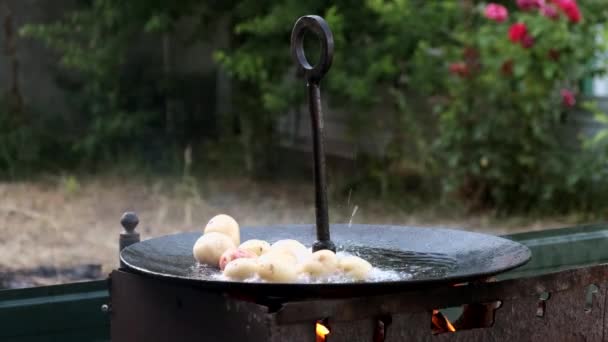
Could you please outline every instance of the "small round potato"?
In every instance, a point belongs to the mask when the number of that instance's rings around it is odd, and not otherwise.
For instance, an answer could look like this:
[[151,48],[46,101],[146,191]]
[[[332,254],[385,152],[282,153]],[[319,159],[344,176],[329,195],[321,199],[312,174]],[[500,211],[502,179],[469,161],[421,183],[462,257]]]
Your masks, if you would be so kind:
[[258,275],[264,280],[269,282],[280,283],[290,283],[295,281],[297,277],[296,269],[292,264],[278,260],[274,259],[268,260],[262,260],[258,262],[259,267],[258,271]]
[[298,273],[306,274],[312,277],[324,277],[332,274],[337,271],[338,264],[338,260],[336,256],[332,251],[326,250],[321,250],[314,253],[304,262],[300,265],[298,269]]
[[217,267],[219,266],[219,261],[223,253],[227,250],[235,247],[235,245],[231,238],[221,233],[212,232],[203,235],[198,239],[193,247],[193,254],[195,259],[200,263],[210,265]]
[[329,250],[321,250],[314,252],[310,257],[311,260],[314,260],[319,262],[325,265],[329,268],[335,270],[337,267],[338,261],[337,257],[335,253]]
[[265,241],[256,239],[252,239],[244,242],[239,246],[239,249],[246,250],[248,250],[254,253],[258,256],[259,256],[266,253],[270,250],[271,247],[269,243]]
[[205,233],[215,232],[224,234],[228,236],[233,240],[234,244],[238,246],[240,243],[240,233],[239,226],[235,219],[230,216],[224,214],[220,214],[212,218],[207,224],[204,230],[204,234]]
[[224,268],[223,275],[230,279],[235,280],[244,280],[250,278],[254,276],[258,273],[259,268],[259,264],[256,259],[248,258],[241,258],[230,261]]
[[324,265],[316,261],[308,260],[305,262],[297,265],[297,273],[300,275],[305,275],[313,278],[317,278],[322,277],[327,274],[326,270],[324,267]]
[[223,253],[220,258],[219,262],[219,266],[222,271],[227,264],[233,260],[243,258],[250,258],[254,259],[258,257],[256,254],[247,250],[243,250],[239,248],[230,248]]
[[272,250],[262,255],[258,258],[260,262],[271,261],[276,261],[284,263],[293,266],[297,264],[298,260],[293,254],[287,251],[279,250]]
[[279,240],[272,244],[271,249],[272,250],[280,251],[284,251],[288,252],[292,254],[297,258],[299,262],[303,262],[309,257],[311,253],[309,249],[304,246],[303,244],[296,240],[290,239],[285,239],[283,240]]
[[363,259],[359,257],[355,256],[349,256],[343,258],[339,260],[338,267],[345,275],[355,280],[361,281],[367,279],[368,276],[373,267],[370,263]]

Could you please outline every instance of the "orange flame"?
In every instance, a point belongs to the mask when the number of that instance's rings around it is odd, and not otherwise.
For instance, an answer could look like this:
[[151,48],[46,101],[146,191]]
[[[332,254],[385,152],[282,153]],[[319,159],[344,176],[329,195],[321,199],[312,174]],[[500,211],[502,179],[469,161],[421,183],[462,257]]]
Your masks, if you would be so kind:
[[432,320],[433,328],[434,332],[438,333],[445,332],[450,332],[452,333],[456,331],[455,327],[454,327],[448,319],[448,318],[443,315],[439,310],[433,310],[432,315]]
[[445,318],[445,320],[447,327],[450,332],[455,332],[456,330],[455,328],[447,318]]
[[318,342],[322,342],[326,341],[326,337],[330,332],[330,331],[327,327],[320,323],[316,323],[316,333],[317,337],[316,341]]

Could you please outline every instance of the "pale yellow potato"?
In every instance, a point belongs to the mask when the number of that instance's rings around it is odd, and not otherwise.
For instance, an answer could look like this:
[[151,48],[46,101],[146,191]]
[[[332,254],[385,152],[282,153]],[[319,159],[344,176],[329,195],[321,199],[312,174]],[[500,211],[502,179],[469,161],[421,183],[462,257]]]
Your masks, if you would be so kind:
[[269,282],[280,283],[290,283],[295,281],[297,277],[296,269],[293,264],[275,259],[268,259],[264,260],[258,260],[259,269],[258,270],[258,274],[260,278]]
[[262,255],[258,258],[260,262],[269,261],[277,261],[288,264],[294,266],[297,264],[298,260],[293,254],[287,251],[281,250],[272,250]]
[[337,257],[334,252],[327,250],[321,250],[314,253],[305,261],[299,265],[297,272],[301,274],[307,275],[315,278],[328,276],[332,274],[337,272],[338,268],[338,261]]
[[316,278],[322,277],[328,274],[327,270],[324,265],[316,261],[308,260],[303,263],[298,264],[296,273],[311,277]]
[[236,220],[230,216],[224,214],[220,214],[212,218],[207,224],[204,230],[204,234],[205,233],[215,232],[224,234],[230,237],[233,241],[237,247],[240,243],[240,231],[239,226]]
[[338,267],[345,275],[355,280],[364,280],[368,278],[369,274],[373,268],[371,264],[365,260],[359,257],[355,256],[347,256],[339,260]]
[[256,275],[260,269],[260,265],[256,259],[248,258],[241,258],[230,261],[224,268],[223,275],[232,280],[244,280],[252,277]]
[[314,252],[310,257],[311,260],[314,260],[319,262],[323,264],[327,267],[331,269],[337,269],[338,259],[335,253],[329,250],[321,250]]
[[240,244],[239,249],[243,250],[247,250],[254,253],[259,256],[266,253],[271,250],[270,249],[271,247],[269,243],[265,241],[256,239],[252,239],[244,242]]
[[232,239],[226,235],[215,232],[211,232],[205,234],[198,239],[193,247],[193,254],[195,259],[200,263],[209,265],[219,267],[219,262],[222,255],[226,250],[236,247]]
[[279,240],[272,244],[271,250],[276,251],[284,251],[288,252],[292,254],[297,258],[299,262],[303,262],[305,260],[309,257],[311,253],[309,249],[297,240],[289,239],[285,239],[283,240]]

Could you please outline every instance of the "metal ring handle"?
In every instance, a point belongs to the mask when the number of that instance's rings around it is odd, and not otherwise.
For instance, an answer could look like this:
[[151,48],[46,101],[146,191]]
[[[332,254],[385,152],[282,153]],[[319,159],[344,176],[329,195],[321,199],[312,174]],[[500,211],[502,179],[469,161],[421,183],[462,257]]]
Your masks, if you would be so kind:
[[[315,15],[307,15],[299,18],[296,22],[292,31],[291,38],[291,48],[292,56],[300,71],[303,72],[306,78],[310,82],[318,82],[327,72],[330,68],[332,63],[334,46],[333,35],[327,23],[322,17]],[[306,58],[303,46],[304,36],[307,30],[315,33],[321,41],[321,53],[319,61],[316,65],[312,66]]]

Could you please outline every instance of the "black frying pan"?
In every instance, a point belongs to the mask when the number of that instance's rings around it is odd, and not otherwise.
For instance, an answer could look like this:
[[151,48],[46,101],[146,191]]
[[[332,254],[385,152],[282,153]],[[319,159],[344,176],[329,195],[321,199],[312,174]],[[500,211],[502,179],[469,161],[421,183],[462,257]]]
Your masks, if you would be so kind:
[[[252,296],[264,296],[300,298],[353,296],[385,293],[412,289],[423,286],[441,286],[485,278],[514,268],[524,264],[530,259],[531,253],[528,248],[516,242],[489,235],[449,229],[366,225],[331,225],[331,232],[338,249],[361,255],[378,268],[400,271],[413,274],[411,278],[404,277],[397,280],[350,283],[255,283],[218,280],[215,276],[220,272],[216,268],[198,266],[192,254],[192,248],[201,233],[184,233],[145,240],[128,247],[121,252],[121,259],[130,270],[156,277],[185,281],[212,291],[231,292]],[[241,241],[255,238],[272,242],[282,239],[295,239],[310,247],[314,241],[315,225],[290,225],[263,227],[242,227],[241,232]]]

